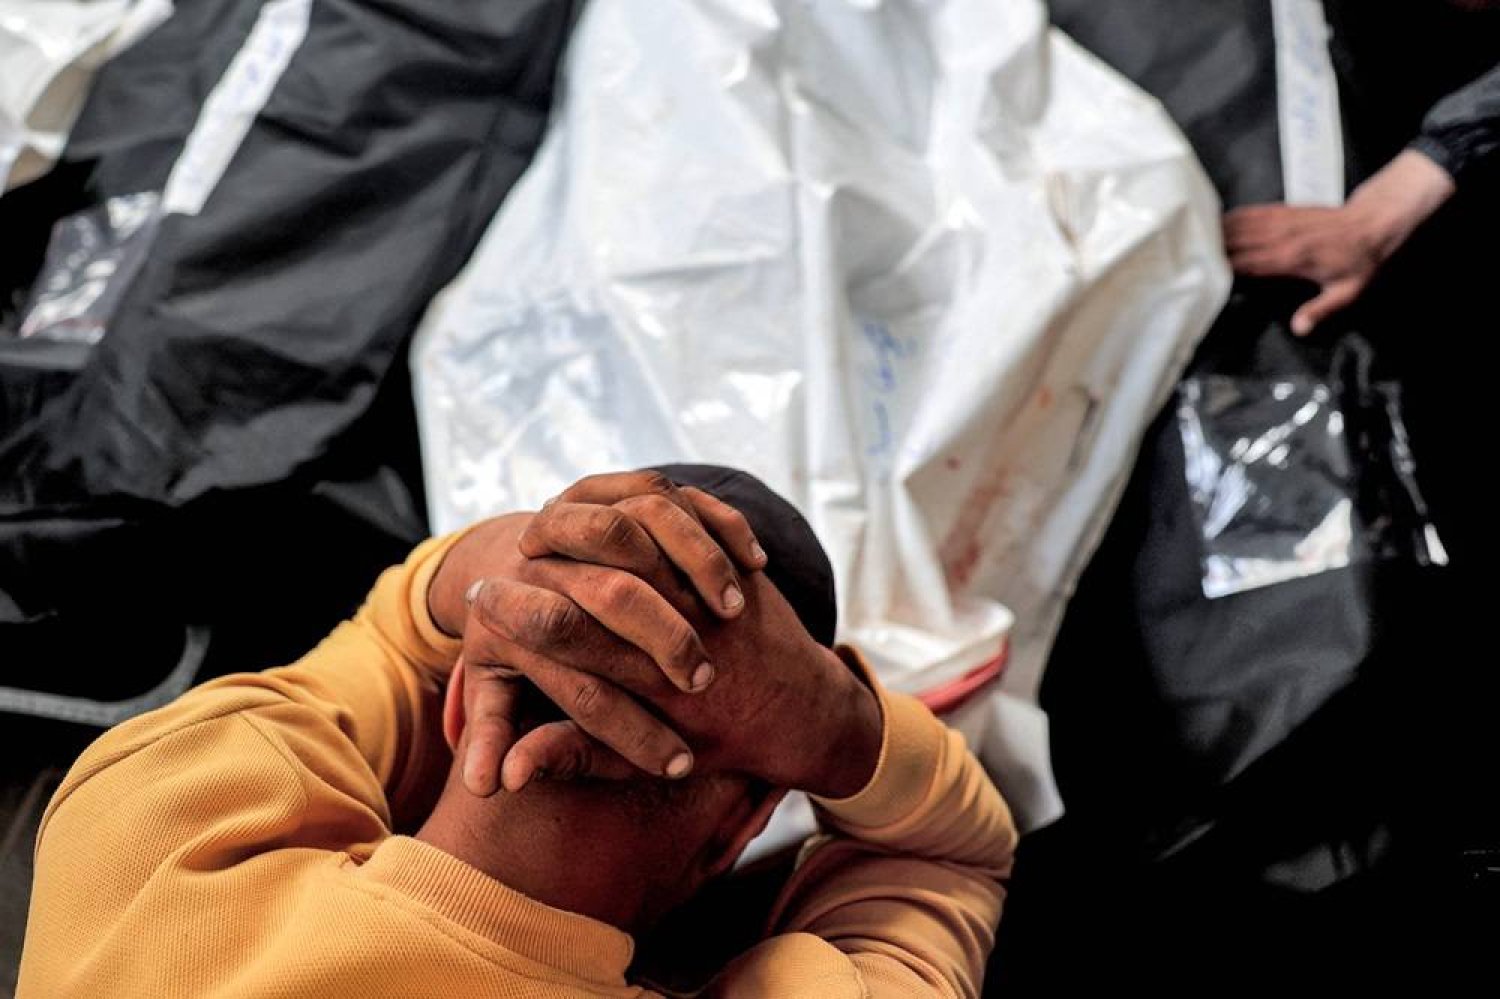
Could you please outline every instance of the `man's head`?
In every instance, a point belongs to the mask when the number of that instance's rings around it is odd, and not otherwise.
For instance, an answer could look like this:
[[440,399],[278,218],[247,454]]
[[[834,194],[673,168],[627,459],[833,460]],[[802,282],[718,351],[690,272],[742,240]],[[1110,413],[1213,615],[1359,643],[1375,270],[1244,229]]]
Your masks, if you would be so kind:
[[[545,901],[634,928],[648,924],[695,893],[705,881],[731,866],[750,839],[762,829],[782,792],[748,777],[726,772],[695,774],[682,779],[535,781],[519,793],[477,799],[465,791],[456,762],[444,793],[443,807],[462,810],[469,825],[493,840],[496,855],[524,853],[528,868],[518,872],[512,862],[503,874],[507,883]],[[767,555],[764,577],[743,580],[751,602],[784,599],[802,627],[820,646],[832,645],[836,623],[833,575],[828,559],[808,524],[788,502],[746,473],[715,466],[671,465],[658,470],[678,485],[697,487],[742,513]],[[537,690],[528,687],[522,708],[522,728],[562,721],[565,715]],[[731,625],[699,628],[709,656],[716,661],[733,659],[722,647],[740,633]],[[463,670],[456,671],[447,708],[450,739],[462,743]],[[674,717],[712,709],[714,688],[701,695],[684,694],[672,700]],[[524,518],[513,524],[516,536],[525,528]]]

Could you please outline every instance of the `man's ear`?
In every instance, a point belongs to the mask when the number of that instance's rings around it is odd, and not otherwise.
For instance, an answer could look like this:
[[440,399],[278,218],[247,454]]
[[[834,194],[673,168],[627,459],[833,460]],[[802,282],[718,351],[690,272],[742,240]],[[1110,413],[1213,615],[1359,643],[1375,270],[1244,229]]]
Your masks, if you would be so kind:
[[456,662],[448,682],[443,709],[442,721],[444,738],[450,750],[455,753],[465,724],[465,718],[463,692],[464,680],[464,663],[461,656]]
[[742,799],[742,805],[730,811],[710,847],[710,854],[706,858],[706,875],[711,878],[724,874],[732,868],[750,842],[764,830],[774,812],[786,794],[786,790],[766,787],[753,788]]

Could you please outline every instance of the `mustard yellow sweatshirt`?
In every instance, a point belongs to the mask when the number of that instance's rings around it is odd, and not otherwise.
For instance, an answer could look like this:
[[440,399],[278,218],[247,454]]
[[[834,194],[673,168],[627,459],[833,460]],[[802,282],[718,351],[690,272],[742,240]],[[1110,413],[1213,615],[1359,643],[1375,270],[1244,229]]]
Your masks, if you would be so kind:
[[[450,760],[440,732],[441,687],[458,650],[427,615],[426,586],[452,539],[430,541],[380,579],[364,607],[300,662],[280,670],[221,678],[104,734],[76,762],[43,816],[18,994],[23,999],[75,997],[459,997],[655,996],[626,980],[633,940],[611,926],[536,902],[429,845],[391,832],[427,805]],[[724,968],[704,995],[757,997],[976,996],[1000,912],[1015,836],[1007,808],[959,737],[911,699],[881,693],[886,725],[880,762],[867,788],[848,800],[819,802],[826,832],[813,841],[780,898],[769,937]]]

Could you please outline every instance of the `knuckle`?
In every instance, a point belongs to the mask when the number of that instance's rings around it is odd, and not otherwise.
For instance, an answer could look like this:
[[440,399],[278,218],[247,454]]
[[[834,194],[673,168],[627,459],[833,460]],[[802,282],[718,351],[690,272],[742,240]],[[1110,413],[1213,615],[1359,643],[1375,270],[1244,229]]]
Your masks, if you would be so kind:
[[623,549],[629,547],[634,535],[634,525],[625,514],[616,509],[602,508],[595,526],[596,536],[602,545],[611,549]]
[[621,573],[611,573],[599,586],[599,599],[604,607],[617,613],[625,614],[631,612],[639,605],[639,587],[645,585],[634,577]]
[[709,539],[705,538],[699,542],[705,569],[715,576],[725,579],[733,579],[735,575],[734,567],[726,553]]
[[671,517],[678,509],[677,505],[667,495],[657,492],[652,493],[635,498],[635,506],[641,510],[643,514],[648,515],[654,518]]
[[740,511],[726,505],[725,512],[723,518],[725,528],[731,530],[744,537],[748,537],[754,533],[747,518]]
[[543,506],[534,512],[521,534],[521,538],[543,538],[550,533],[557,517],[557,504]]
[[626,741],[626,746],[633,761],[644,761],[648,763],[655,763],[656,736],[653,730],[648,726],[643,724],[635,728],[629,735]]
[[596,717],[602,712],[604,697],[602,685],[597,679],[586,678],[576,682],[571,693],[572,715],[583,722]]
[[577,480],[557,494],[555,498],[558,502],[576,502],[593,494],[606,485],[612,476],[608,473],[596,473],[584,477]]
[[676,485],[664,474],[659,471],[649,470],[641,473],[641,488],[643,492],[665,496],[676,492]]
[[577,622],[571,608],[563,598],[550,597],[535,599],[529,602],[519,620],[519,638],[531,644],[544,646],[565,642],[571,635]]
[[646,502],[650,497],[640,495],[632,495],[615,502],[611,509],[621,515],[636,519],[644,515],[649,508]]
[[685,675],[690,675],[690,671],[696,668],[703,656],[699,651],[695,631],[684,625],[680,625],[672,629],[668,645],[668,665],[674,666]]

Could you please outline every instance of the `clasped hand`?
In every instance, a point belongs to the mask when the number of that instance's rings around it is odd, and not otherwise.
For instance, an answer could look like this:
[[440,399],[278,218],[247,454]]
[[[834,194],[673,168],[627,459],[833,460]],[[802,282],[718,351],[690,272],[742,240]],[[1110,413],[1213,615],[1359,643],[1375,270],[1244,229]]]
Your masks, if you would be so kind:
[[[743,515],[700,489],[677,486],[657,472],[629,472],[584,478],[533,515],[502,516],[474,527],[450,550],[429,588],[429,607],[438,627],[463,639],[450,696],[462,704],[447,735],[461,757],[464,785],[478,796],[523,789],[533,779],[683,777],[692,772],[735,771],[777,786],[834,798],[854,794],[868,781],[880,752],[881,720],[877,698],[837,655],[816,643],[763,571],[767,557]],[[565,716],[531,724],[524,705],[540,693]]]

